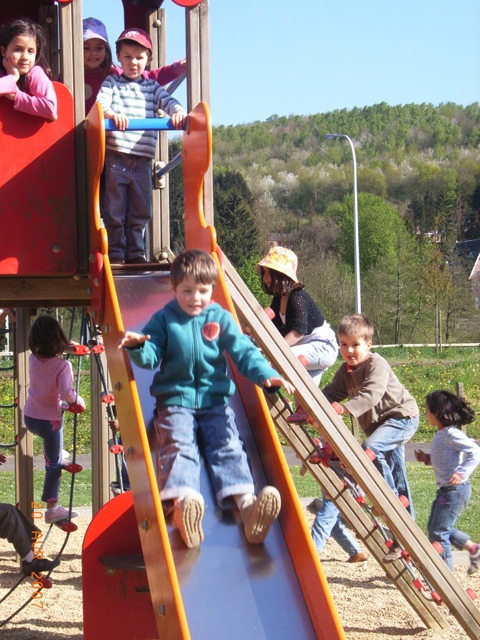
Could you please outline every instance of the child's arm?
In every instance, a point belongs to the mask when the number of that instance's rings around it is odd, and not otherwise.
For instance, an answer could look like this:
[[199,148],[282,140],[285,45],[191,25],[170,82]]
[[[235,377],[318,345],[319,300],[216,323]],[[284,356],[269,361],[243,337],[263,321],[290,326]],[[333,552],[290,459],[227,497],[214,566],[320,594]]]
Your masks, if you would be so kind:
[[2,453],[0,453],[0,465],[5,463],[7,459],[6,455]]
[[182,59],[173,63],[173,64],[164,66],[157,69],[153,70],[147,72],[147,77],[156,81],[163,86],[171,82],[183,74],[186,70],[186,59]]
[[61,401],[69,405],[75,403],[85,408],[85,401],[81,396],[77,394],[76,390],[73,385],[73,371],[71,363],[67,360],[63,360],[63,364],[58,375],[58,394]]
[[338,415],[345,415],[349,413],[345,406],[340,405],[338,402],[332,402],[331,407],[332,405],[332,407]]
[[128,126],[128,117],[124,114],[120,113],[116,113],[109,109],[104,112],[104,119],[113,119],[114,122],[117,129],[124,131]]
[[118,345],[118,349],[127,348],[137,348],[143,345],[147,341],[151,341],[151,335],[145,335],[135,332],[130,331],[126,331],[123,337],[119,340]]
[[263,386],[267,388],[276,387],[284,387],[288,394],[293,394],[295,391],[295,387],[288,381],[280,377],[273,377],[267,379],[263,381]]
[[155,97],[158,108],[163,110],[171,117],[172,123],[176,129],[181,129],[185,127],[186,114],[181,104],[166,91],[163,88],[160,84],[158,84],[155,93]]
[[422,450],[415,450],[414,453],[415,457],[417,461],[422,462],[426,465],[431,465],[431,458],[430,454],[427,453]]
[[0,86],[4,86],[0,89],[0,93],[6,95],[9,99],[13,100],[15,110],[21,111],[28,114],[46,118],[50,120],[56,120],[57,116],[57,99],[54,86],[41,67],[36,64],[28,74],[28,93],[20,90],[14,81],[15,75],[11,74],[0,79]]

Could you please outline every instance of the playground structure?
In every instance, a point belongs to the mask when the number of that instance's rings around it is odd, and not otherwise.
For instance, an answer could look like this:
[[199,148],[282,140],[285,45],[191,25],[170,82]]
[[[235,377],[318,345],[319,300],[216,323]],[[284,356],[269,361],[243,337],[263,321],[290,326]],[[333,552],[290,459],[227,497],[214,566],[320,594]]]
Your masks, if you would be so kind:
[[[28,381],[26,336],[34,307],[87,307],[102,334],[132,490],[110,501],[109,488],[113,468],[107,452],[108,430],[100,401],[92,411],[94,449],[92,453],[94,518],[85,537],[83,552],[84,638],[224,638],[227,623],[229,638],[301,637],[334,640],[344,636],[323,572],[308,532],[274,426],[280,430],[380,564],[386,549],[378,528],[330,467],[311,464],[312,443],[302,430],[285,423],[283,406],[276,401],[270,409],[259,390],[232,371],[238,390],[233,403],[258,484],[271,483],[282,492],[282,512],[263,548],[247,548],[235,521],[217,512],[213,497],[206,490],[205,541],[198,554],[185,550],[165,519],[159,499],[151,446],[148,436],[153,404],[148,392],[150,374],[133,367],[125,353],[116,348],[123,328],[140,329],[153,312],[169,300],[167,261],[145,271],[111,272],[104,229],[101,224],[98,197],[104,150],[104,125],[101,111],[95,106],[85,121],[83,111],[83,75],[79,77],[81,42],[81,3],[74,0],[57,4],[31,0],[22,4],[21,13],[48,25],[53,36],[57,26],[62,44],[58,58],[64,84],[56,83],[60,118],[53,124],[14,112],[6,100],[0,99],[0,140],[9,143],[16,165],[8,153],[1,158],[0,199],[6,232],[0,240],[0,306],[16,308],[16,355],[19,390],[17,466],[19,504],[26,509],[33,499],[32,442],[22,426],[21,410]],[[168,9],[186,12],[189,118],[183,141],[185,245],[209,251],[220,267],[221,277],[214,299],[239,316],[274,365],[296,386],[300,401],[316,419],[316,425],[408,552],[432,589],[419,589],[402,560],[383,567],[428,628],[448,627],[431,593],[435,590],[472,639],[480,636],[480,614],[394,495],[275,330],[216,243],[213,222],[208,72],[208,2],[179,1]],[[153,0],[132,3],[124,0],[125,25],[147,28],[153,36],[157,64],[165,62],[162,35],[166,9]],[[154,221],[149,238],[148,255],[157,258],[169,250],[168,191],[154,192]],[[167,134],[160,134],[159,160],[167,162]],[[98,383],[92,367],[92,399]],[[58,176],[63,180],[46,180],[44,176]],[[209,487],[206,475],[201,486]]]

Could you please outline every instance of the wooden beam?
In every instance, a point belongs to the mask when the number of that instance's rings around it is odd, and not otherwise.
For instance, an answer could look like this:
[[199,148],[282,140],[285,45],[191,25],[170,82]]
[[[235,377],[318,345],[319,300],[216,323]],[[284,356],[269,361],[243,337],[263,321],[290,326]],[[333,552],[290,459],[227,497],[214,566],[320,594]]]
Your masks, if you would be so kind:
[[45,277],[30,277],[4,276],[0,278],[0,308],[11,307],[76,307],[89,306],[91,297],[89,277],[85,274],[77,274],[73,276]]

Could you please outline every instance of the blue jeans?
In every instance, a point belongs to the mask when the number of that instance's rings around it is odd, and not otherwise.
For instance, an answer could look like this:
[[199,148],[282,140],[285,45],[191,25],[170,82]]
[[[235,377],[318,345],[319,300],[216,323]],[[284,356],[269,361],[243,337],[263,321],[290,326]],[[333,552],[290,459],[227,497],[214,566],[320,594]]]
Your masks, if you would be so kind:
[[145,252],[144,231],[152,216],[152,180],[151,159],[147,157],[115,152],[107,150],[105,164],[105,192],[102,216],[108,235],[108,250],[110,259],[117,260],[129,260],[144,256]]
[[331,536],[350,557],[360,552],[361,548],[349,532],[342,521],[340,513],[334,503],[323,495],[322,505],[315,518],[312,528],[312,538],[317,551],[320,555],[328,539]]
[[464,548],[465,543],[470,539],[468,535],[457,529],[453,526],[466,507],[471,496],[472,490],[469,480],[459,485],[449,485],[438,489],[432,507],[427,527],[428,531],[428,538],[430,542],[439,542],[443,548],[443,552],[442,557],[449,568],[453,571],[454,568],[452,554],[452,543],[460,549]]
[[24,416],[24,421],[27,428],[30,432],[43,438],[45,465],[45,477],[42,496],[42,501],[47,502],[58,502],[59,491],[62,467],[63,435],[62,420],[51,421],[32,418],[28,416]]
[[377,468],[388,484],[397,496],[405,496],[409,502],[408,512],[415,519],[415,513],[407,476],[405,461],[405,449],[404,444],[411,439],[418,427],[419,416],[411,418],[391,418],[379,426],[362,444],[362,448],[372,450],[376,456],[374,463]]
[[200,492],[200,454],[203,454],[210,475],[218,506],[225,507],[224,501],[232,496],[254,493],[254,483],[244,445],[237,428],[234,412],[229,405],[218,405],[208,409],[192,410],[177,406],[163,406],[157,409],[157,415],[154,424],[159,446],[157,453],[158,479],[161,499],[166,500],[189,495],[192,491]]

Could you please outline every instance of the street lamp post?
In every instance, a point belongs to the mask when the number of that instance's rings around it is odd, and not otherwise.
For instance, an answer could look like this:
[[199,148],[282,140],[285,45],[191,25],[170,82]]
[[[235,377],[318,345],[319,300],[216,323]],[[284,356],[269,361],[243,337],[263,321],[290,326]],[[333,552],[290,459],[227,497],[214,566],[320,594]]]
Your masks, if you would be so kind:
[[326,134],[323,138],[334,140],[338,138],[345,138],[348,142],[351,148],[353,159],[353,186],[354,208],[354,266],[355,288],[355,309],[356,313],[361,313],[361,292],[360,275],[359,242],[358,202],[357,193],[357,170],[355,149],[352,141],[348,135],[342,134]]

